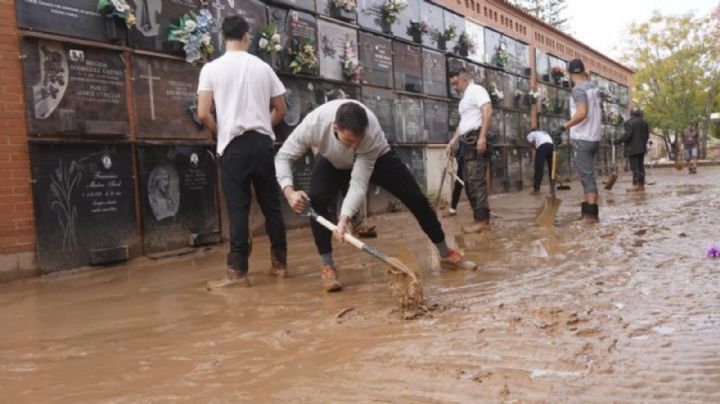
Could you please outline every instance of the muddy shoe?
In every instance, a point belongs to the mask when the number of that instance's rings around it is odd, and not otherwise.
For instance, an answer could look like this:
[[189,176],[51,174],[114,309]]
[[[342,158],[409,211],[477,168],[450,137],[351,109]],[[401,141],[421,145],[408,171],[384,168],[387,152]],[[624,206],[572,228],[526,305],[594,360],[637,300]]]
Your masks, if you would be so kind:
[[324,265],[321,269],[321,274],[323,285],[324,290],[329,293],[342,291],[343,285],[339,282],[336,269],[328,265]]
[[442,268],[450,270],[468,270],[473,271],[477,269],[477,265],[473,262],[467,259],[465,259],[463,254],[457,250],[452,249],[447,257],[441,257],[440,262]]
[[272,262],[271,267],[267,272],[268,275],[272,277],[276,277],[280,279],[288,279],[287,264],[280,261],[273,255],[271,259]]
[[212,289],[226,288],[237,287],[250,287],[250,284],[248,276],[246,272],[233,270],[234,269],[227,269],[226,272],[225,278],[220,280],[208,282],[208,287]]
[[441,216],[446,217],[450,217],[455,216],[457,215],[457,211],[454,209],[450,208]]
[[467,234],[474,233],[478,233],[487,232],[491,230],[489,223],[487,222],[481,221],[483,222],[477,222],[472,225],[466,227],[464,226],[462,227],[462,231]]

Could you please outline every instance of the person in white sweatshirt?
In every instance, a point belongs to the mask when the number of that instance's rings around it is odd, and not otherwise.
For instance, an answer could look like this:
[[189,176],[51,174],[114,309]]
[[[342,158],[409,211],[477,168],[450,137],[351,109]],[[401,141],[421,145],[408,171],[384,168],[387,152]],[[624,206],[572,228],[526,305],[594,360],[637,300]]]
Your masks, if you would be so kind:
[[[290,135],[275,157],[276,175],[283,193],[292,209],[297,212],[303,212],[309,202],[318,214],[327,217],[330,207],[335,205],[339,192],[347,187],[347,192],[343,200],[335,236],[340,241],[351,229],[351,218],[362,205],[370,183],[380,186],[397,198],[410,210],[424,231],[439,251],[441,266],[447,269],[476,269],[477,265],[468,260],[458,251],[447,246],[441,225],[433,209],[410,172],[390,147],[374,113],[358,101],[341,99],[323,104],[307,115]],[[332,256],[331,233],[312,219],[311,224],[314,240],[322,261],[321,272],[324,289],[330,293],[342,290]],[[292,163],[313,147],[317,148],[316,158],[311,176],[309,194],[293,188]]]

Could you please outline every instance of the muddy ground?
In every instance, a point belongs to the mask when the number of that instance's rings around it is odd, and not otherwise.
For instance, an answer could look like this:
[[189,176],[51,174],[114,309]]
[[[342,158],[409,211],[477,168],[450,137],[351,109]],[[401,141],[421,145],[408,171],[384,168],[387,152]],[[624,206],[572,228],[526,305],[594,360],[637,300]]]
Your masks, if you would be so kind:
[[291,278],[283,281],[268,278],[263,272],[268,261],[267,239],[256,240],[250,289],[208,293],[205,282],[222,276],[225,248],[217,247],[188,256],[153,260],[147,258],[110,269],[69,273],[0,286],[0,403],[75,403],[398,402],[405,403],[456,402],[720,402],[720,262],[704,258],[710,242],[720,242],[720,168],[702,168],[696,177],[670,169],[657,170],[645,196],[627,195],[628,177],[625,173],[612,192],[602,192],[600,226],[590,226],[572,222],[579,215],[579,184],[558,194],[563,199],[557,228],[543,231],[530,223],[543,198],[518,193],[494,196],[490,201],[496,217],[492,235],[459,236],[459,226],[471,220],[467,205],[462,203],[459,218],[443,219],[449,240],[482,265],[477,272],[441,272],[432,247],[408,213],[374,217],[380,237],[370,242],[390,252],[401,243],[408,245],[421,264],[431,314],[416,320],[401,320],[394,298],[388,295],[383,266],[347,246],[339,247],[337,261],[347,291],[329,296],[320,290],[317,262],[308,229],[289,233]]

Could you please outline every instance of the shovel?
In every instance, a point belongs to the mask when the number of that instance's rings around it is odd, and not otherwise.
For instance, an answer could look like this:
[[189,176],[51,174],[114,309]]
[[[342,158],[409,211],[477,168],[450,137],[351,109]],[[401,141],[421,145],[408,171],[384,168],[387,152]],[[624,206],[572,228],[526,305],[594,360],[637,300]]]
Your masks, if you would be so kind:
[[557,152],[553,150],[550,178],[550,195],[546,197],[542,208],[535,220],[536,225],[548,227],[553,225],[561,202],[561,200],[556,197],[555,190],[556,167],[557,157]]
[[[401,247],[400,256],[411,265],[407,265],[397,258],[389,257],[377,249],[368,245],[348,233],[343,234],[344,240],[361,250],[383,262],[389,266],[388,273],[388,279],[391,289],[399,298],[403,307],[417,306],[421,306],[424,300],[422,283],[418,275],[417,264],[407,249]],[[331,231],[335,231],[337,226],[318,214],[312,207],[308,206],[305,215],[311,217],[321,225]]]
[[616,152],[615,143],[613,142],[611,148],[612,146],[612,171],[610,176],[604,188],[606,190],[611,190],[616,182],[618,178],[616,160]]

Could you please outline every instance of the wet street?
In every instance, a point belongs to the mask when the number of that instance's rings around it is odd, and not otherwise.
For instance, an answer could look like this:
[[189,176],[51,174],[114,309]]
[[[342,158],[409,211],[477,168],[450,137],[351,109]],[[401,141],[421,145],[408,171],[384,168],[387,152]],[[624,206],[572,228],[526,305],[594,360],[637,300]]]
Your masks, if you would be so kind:
[[573,221],[579,216],[580,184],[572,183],[572,191],[557,191],[562,201],[556,229],[535,228],[533,219],[544,198],[518,193],[492,196],[490,203],[495,217],[492,234],[461,235],[459,227],[472,221],[466,202],[461,203],[458,217],[442,219],[449,240],[482,266],[475,272],[441,271],[433,247],[407,212],[370,218],[380,236],[367,242],[391,254],[401,244],[408,246],[420,263],[429,313],[416,320],[403,320],[396,301],[388,292],[383,265],[349,246],[338,246],[336,260],[346,291],[328,295],[321,290],[318,262],[308,228],[289,232],[290,280],[274,280],[263,273],[270,261],[267,238],[256,239],[251,265],[252,288],[208,292],[205,282],[223,276],[226,247],[220,245],[191,255],[159,259],[140,258],[128,264],[102,270],[69,272],[0,286],[0,403],[88,403],[387,402],[410,403],[457,402],[720,402],[720,260],[706,259],[705,250],[713,243],[720,243],[720,167],[701,168],[696,176],[672,169],[656,169],[644,196],[625,193],[631,174],[623,173],[612,191],[601,191],[601,225],[593,226]]

